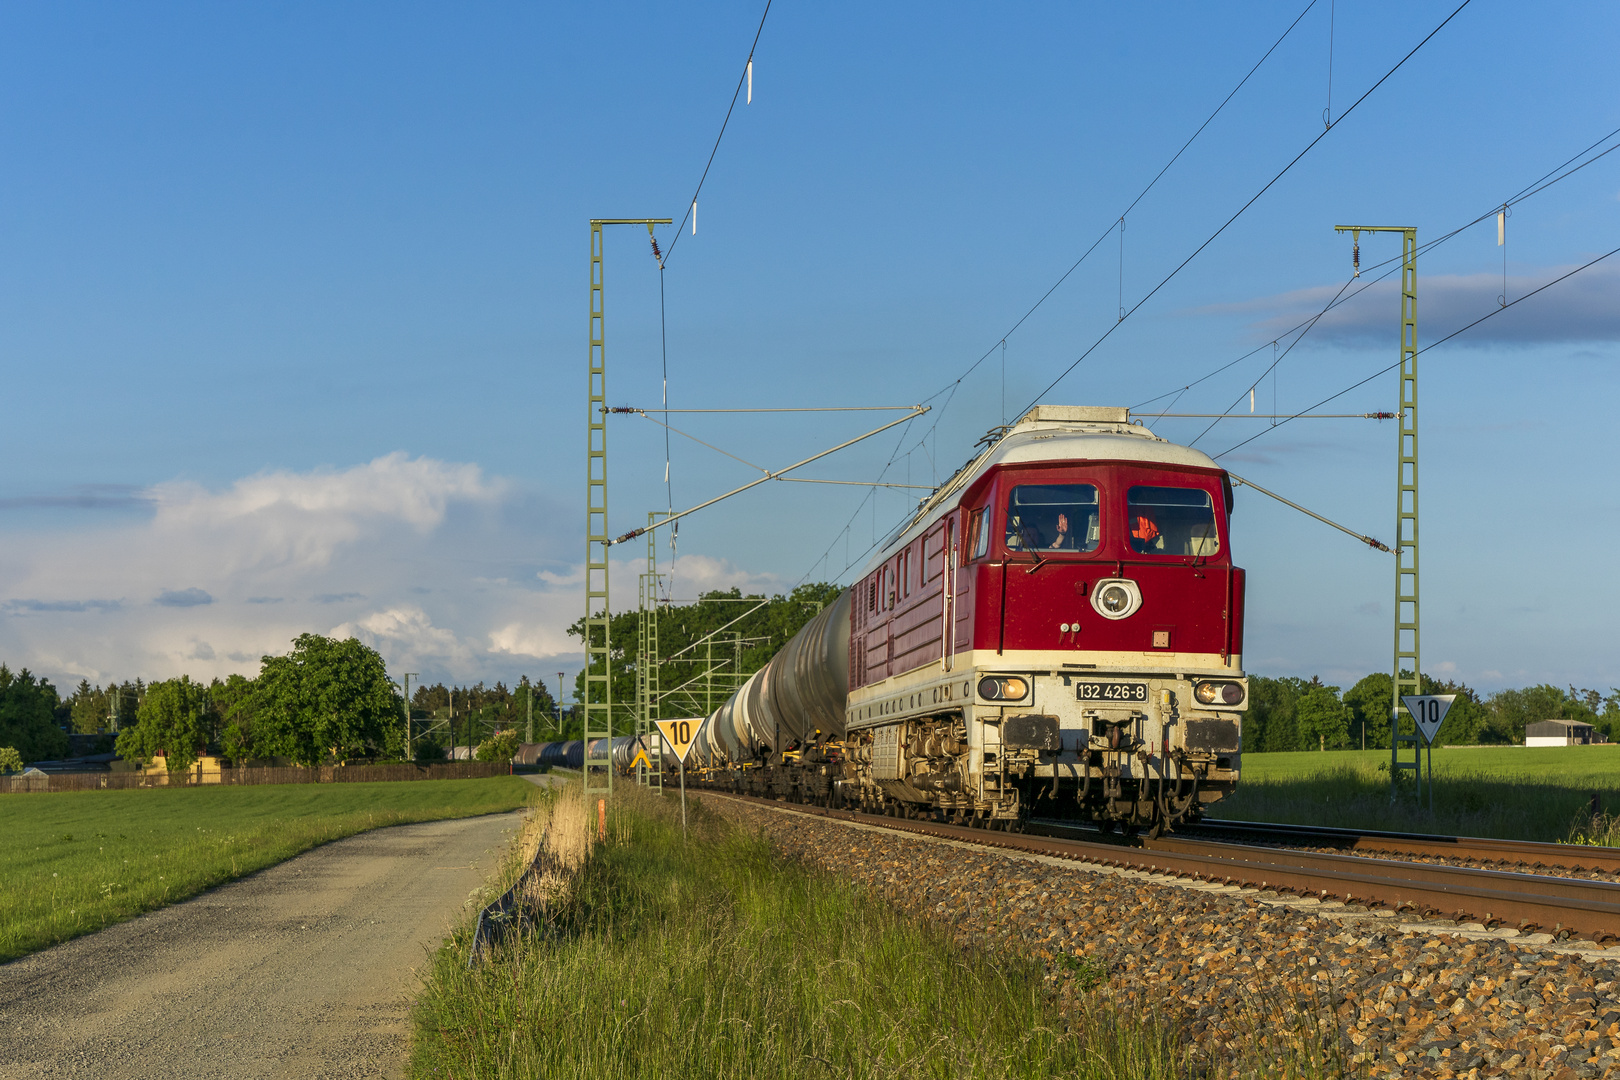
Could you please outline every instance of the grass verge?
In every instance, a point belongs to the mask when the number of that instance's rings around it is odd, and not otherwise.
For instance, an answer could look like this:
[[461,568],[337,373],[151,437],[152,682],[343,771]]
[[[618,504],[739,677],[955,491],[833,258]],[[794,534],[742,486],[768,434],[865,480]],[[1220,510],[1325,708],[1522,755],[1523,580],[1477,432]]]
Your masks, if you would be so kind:
[[204,787],[7,795],[0,802],[0,963],[192,896],[237,877],[260,870],[329,841],[382,826],[505,811],[525,806],[535,788],[526,780],[509,776],[474,780]]
[[1421,805],[1406,783],[1400,796],[1392,801],[1387,751],[1269,754],[1244,754],[1242,779],[1235,794],[1212,808],[1210,817],[1544,841],[1620,844],[1620,829],[1606,827],[1602,819],[1594,830],[1589,800],[1594,792],[1605,806],[1620,808],[1620,749],[1605,747],[1535,748],[1446,749],[1435,753],[1433,811],[1429,809],[1427,792]]
[[[1041,967],[1016,956],[964,951],[940,927],[915,921],[851,883],[780,858],[764,841],[695,806],[690,840],[682,841],[678,812],[658,797],[634,788],[615,792],[609,834],[554,906],[547,930],[495,950],[488,961],[468,970],[465,926],[441,948],[417,1003],[411,1072],[414,1077],[507,1078],[611,1076],[618,1080],[655,1077],[782,1078],[1063,1077],[1162,1080],[1198,1075],[1175,1029],[1151,1015],[1115,1011],[1104,996],[1089,995],[1064,1018],[1056,1014]],[[1235,1075],[1281,1075],[1276,1069],[1240,1068]],[[1284,1069],[1292,1075],[1321,1075],[1318,1069]],[[1095,985],[1101,972],[1078,972]]]

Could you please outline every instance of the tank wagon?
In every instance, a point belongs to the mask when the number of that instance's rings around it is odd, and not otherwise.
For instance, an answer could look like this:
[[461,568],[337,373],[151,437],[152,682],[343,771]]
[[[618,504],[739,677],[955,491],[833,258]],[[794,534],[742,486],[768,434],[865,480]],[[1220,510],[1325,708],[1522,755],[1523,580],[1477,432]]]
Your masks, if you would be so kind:
[[[522,744],[514,759],[517,764],[536,764],[544,766],[583,769],[587,742],[580,740]],[[631,735],[612,738],[610,754],[616,771],[622,773],[628,770],[635,751],[636,738]],[[593,747],[601,740],[590,740]]]
[[985,449],[938,489],[872,559],[854,585],[810,622],[711,716],[693,749],[699,784],[904,816],[934,815],[991,828],[1013,828],[1029,814],[1079,817],[1156,832],[1189,818],[1234,789],[1240,771],[1240,726],[1249,688],[1241,666],[1245,572],[1233,564],[1228,528],[1233,499],[1229,477],[1209,456],[1153,435],[1118,408],[1041,406],[985,439]]

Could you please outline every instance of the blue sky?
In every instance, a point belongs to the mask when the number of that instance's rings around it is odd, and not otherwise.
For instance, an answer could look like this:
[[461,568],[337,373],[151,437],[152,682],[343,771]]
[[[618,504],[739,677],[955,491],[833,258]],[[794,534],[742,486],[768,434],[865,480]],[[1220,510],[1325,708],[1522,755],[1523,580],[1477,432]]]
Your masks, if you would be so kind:
[[[578,669],[564,626],[579,615],[588,218],[683,215],[759,23],[760,5],[141,5],[10,6],[0,17],[0,345],[11,395],[0,446],[0,656],[63,681],[249,671],[301,630],[360,634],[400,669],[465,681]],[[700,199],[699,232],[679,239],[664,275],[671,405],[721,407],[933,403],[928,419],[829,459],[813,476],[917,484],[951,472],[985,430],[1034,396],[1322,131],[1324,108],[1338,116],[1449,13],[1456,4],[1317,3],[1164,177],[1086,262],[1013,334],[1000,339],[1133,199],[1305,7],[1282,5],[773,5],[756,53],[754,104],[739,104]],[[1318,308],[1348,277],[1351,247],[1337,223],[1414,224],[1425,241],[1471,221],[1619,125],[1613,6],[1591,3],[1538,8],[1475,0],[1049,394],[1048,402],[1139,405],[1239,357]],[[1620,496],[1610,474],[1620,271],[1611,261],[1558,285],[1422,358],[1425,668],[1487,689],[1541,680],[1605,687],[1619,681],[1611,617],[1620,596],[1606,541],[1620,530]],[[1250,576],[1249,669],[1346,681],[1389,664],[1391,560],[1251,493],[1241,493],[1234,540]],[[904,491],[773,483],[684,523],[675,593],[731,583],[772,590],[838,574],[904,512]],[[1376,537],[1392,532],[1395,430],[1389,423],[1320,420],[1287,424],[1221,459],[1235,471]],[[1516,206],[1508,223],[1507,295],[1517,296],[1620,244],[1620,152]],[[1396,299],[1378,286],[1326,317],[1256,389],[1259,411],[1303,409],[1395,358]],[[642,231],[619,227],[607,238],[609,397],[654,406],[660,378],[658,275]],[[1420,260],[1419,337],[1426,344],[1496,306],[1504,269],[1493,220],[1465,231]],[[860,416],[684,416],[679,426],[747,460],[774,468],[865,430]],[[663,432],[640,417],[614,417],[611,437],[614,532],[665,506]],[[674,503],[687,506],[758,474],[678,437],[671,466]],[[1177,398],[1175,412],[1232,408],[1270,361],[1270,348]],[[1336,413],[1393,408],[1393,374],[1336,401]],[[1196,442],[1218,454],[1258,429],[1236,419]],[[640,546],[629,545],[614,595],[633,603]],[[1189,442],[1204,424],[1165,418],[1156,431]],[[1369,264],[1397,252],[1386,237],[1364,245]],[[996,348],[950,395],[932,396]]]

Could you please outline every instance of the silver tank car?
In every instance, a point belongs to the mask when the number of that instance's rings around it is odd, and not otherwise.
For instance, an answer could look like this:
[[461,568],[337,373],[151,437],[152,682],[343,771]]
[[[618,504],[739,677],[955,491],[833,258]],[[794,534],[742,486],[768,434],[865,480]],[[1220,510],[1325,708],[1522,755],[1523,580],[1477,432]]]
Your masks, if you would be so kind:
[[849,620],[850,591],[846,589],[805,626],[710,717],[705,729],[731,763],[757,759],[790,744],[813,740],[818,729],[824,741],[843,737],[848,684]]

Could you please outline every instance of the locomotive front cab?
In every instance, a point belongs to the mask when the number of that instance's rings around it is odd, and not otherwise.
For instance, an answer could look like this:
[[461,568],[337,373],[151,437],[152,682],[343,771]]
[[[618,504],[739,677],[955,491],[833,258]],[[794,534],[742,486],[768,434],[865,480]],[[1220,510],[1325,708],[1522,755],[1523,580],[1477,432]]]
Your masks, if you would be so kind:
[[1232,565],[1226,529],[1232,498],[1225,474],[1205,458],[1176,447],[1141,460],[1011,462],[992,472],[964,499],[973,536],[966,553],[976,595],[973,657],[978,676],[971,712],[985,794],[1023,814],[1084,817],[1157,829],[1190,818],[1234,788],[1240,771],[1241,717],[1249,693],[1241,667],[1242,571]]

